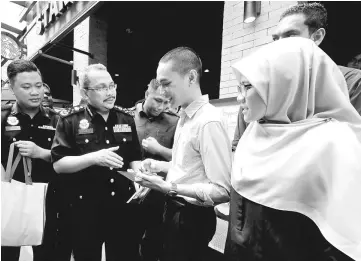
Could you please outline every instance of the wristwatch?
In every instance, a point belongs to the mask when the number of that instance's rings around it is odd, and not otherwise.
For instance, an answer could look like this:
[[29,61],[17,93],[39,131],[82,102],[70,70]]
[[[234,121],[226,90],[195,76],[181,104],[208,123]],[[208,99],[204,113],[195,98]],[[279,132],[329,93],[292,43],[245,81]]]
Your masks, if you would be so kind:
[[165,194],[171,197],[176,197],[178,195],[177,188],[177,184],[176,184],[172,182],[170,182],[171,184],[171,189]]

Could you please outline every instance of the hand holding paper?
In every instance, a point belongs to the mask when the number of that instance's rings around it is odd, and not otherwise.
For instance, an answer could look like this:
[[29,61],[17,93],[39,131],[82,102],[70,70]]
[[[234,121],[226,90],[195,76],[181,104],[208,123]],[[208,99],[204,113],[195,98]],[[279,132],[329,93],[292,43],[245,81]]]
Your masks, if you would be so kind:
[[159,191],[166,193],[168,191],[169,191],[170,184],[162,179],[164,178],[153,173],[149,172],[143,173],[140,171],[136,173],[135,183],[136,182],[142,186]]

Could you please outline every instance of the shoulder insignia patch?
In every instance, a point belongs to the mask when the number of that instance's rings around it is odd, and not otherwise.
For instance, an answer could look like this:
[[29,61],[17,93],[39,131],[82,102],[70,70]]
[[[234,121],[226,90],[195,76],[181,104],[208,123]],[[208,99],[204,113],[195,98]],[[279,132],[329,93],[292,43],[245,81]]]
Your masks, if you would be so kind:
[[6,105],[1,105],[1,111],[8,110],[12,108],[13,104],[4,104]]
[[63,109],[65,110],[61,110],[59,114],[62,116],[67,116],[69,114],[69,110],[67,109]]
[[135,107],[129,108],[130,109],[126,108],[125,108],[118,106],[114,106],[115,109],[121,112],[123,112],[123,113],[133,117],[135,117]]
[[65,117],[84,110],[84,108],[85,107],[77,105],[79,106],[69,107],[71,108],[64,109],[59,112],[60,116]]

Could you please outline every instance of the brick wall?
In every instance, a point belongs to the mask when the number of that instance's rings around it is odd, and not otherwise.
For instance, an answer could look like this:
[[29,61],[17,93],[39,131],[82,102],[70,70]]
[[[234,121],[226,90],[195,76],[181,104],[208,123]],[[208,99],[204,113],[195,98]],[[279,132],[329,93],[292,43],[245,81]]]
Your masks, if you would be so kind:
[[254,22],[247,24],[243,23],[244,7],[244,1],[226,1],[224,9],[223,32],[222,55],[220,90],[220,98],[234,97],[237,96],[237,82],[232,72],[231,65],[238,60],[248,55],[262,46],[272,41],[272,32],[277,25],[281,14],[290,6],[297,4],[297,1],[261,1],[261,12],[259,17]]

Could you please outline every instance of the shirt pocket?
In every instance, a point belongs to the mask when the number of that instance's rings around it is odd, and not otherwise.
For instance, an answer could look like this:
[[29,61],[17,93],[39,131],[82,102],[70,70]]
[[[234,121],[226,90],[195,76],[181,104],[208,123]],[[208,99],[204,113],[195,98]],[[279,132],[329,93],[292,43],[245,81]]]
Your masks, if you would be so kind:
[[75,136],[75,140],[77,148],[80,150],[80,155],[88,153],[101,149],[96,145],[99,143],[97,138],[96,134],[78,134]]
[[21,138],[20,136],[21,130],[16,130],[6,131],[5,129],[4,134],[5,139],[10,145],[10,143],[20,140]]
[[115,141],[115,145],[128,145],[132,143],[132,132],[121,132],[119,133],[114,133]]
[[55,134],[55,130],[47,129],[39,129],[38,134],[37,141],[39,146],[45,149],[50,149],[52,144],[53,139]]

